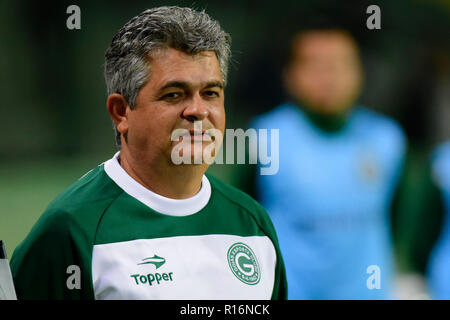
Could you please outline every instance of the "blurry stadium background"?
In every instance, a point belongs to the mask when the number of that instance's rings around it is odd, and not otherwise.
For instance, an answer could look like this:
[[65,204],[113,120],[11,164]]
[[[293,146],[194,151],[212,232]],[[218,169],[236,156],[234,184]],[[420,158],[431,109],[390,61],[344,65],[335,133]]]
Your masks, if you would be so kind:
[[[450,138],[450,0],[357,1],[313,0],[300,1],[151,1],[19,1],[5,0],[0,3],[0,80],[2,127],[3,137],[0,141],[0,239],[5,240],[8,256],[25,236],[48,204],[57,194],[89,170],[112,156],[116,150],[111,122],[105,108],[106,95],[102,68],[104,53],[116,30],[132,17],[147,8],[162,5],[176,5],[204,9],[232,35],[233,60],[230,67],[229,84],[226,91],[227,128],[245,128],[252,117],[268,110],[284,100],[280,71],[286,54],[287,38],[293,30],[301,27],[303,21],[313,18],[333,20],[347,28],[356,36],[361,47],[365,73],[365,84],[360,103],[391,116],[400,122],[408,135],[410,151],[407,163],[408,173],[406,182],[413,194],[420,195],[420,182],[429,152],[436,144]],[[242,180],[244,165],[215,165],[209,171],[230,183],[243,188],[248,187],[248,181]],[[366,25],[366,7],[376,3],[381,9],[381,30],[367,30]],[[81,8],[81,30],[68,30],[66,8],[73,3]],[[408,261],[400,249],[397,259],[400,270],[409,270]],[[400,228],[405,228],[404,247],[408,246],[408,219],[414,219],[414,215],[403,218]],[[405,193],[405,206],[415,206]],[[407,286],[416,280],[407,280]]]

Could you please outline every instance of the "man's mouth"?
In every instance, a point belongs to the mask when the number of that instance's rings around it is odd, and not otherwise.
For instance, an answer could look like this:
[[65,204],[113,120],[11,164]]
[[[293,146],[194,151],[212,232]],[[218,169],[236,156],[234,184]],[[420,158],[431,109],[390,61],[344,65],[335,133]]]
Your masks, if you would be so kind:
[[187,139],[188,136],[191,142],[196,141],[212,141],[214,140],[210,134],[205,130],[185,129],[184,132],[179,135],[178,136],[181,142],[181,139]]
[[211,135],[206,132],[206,130],[200,130],[202,131],[196,130],[189,130],[189,134],[191,139],[191,141],[211,141]]

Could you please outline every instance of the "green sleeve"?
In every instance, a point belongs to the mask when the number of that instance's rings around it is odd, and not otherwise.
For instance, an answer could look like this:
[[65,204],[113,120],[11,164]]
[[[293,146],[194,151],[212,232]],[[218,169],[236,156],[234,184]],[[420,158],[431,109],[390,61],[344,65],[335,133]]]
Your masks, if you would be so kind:
[[423,274],[425,274],[428,266],[430,255],[441,233],[445,212],[443,195],[441,191],[435,182],[430,164],[426,169],[426,174],[424,184],[424,188],[423,203],[420,209],[420,215],[418,215],[418,220],[412,233],[414,236],[411,237],[412,247],[411,259],[413,263],[414,268]]
[[[63,212],[46,212],[38,221],[24,241],[15,250],[11,260],[11,268],[18,299],[33,300],[62,299],[86,299],[93,298],[88,273],[86,269],[87,265],[80,255],[76,242],[72,236],[69,228],[70,222],[68,215]],[[76,266],[80,272],[69,266]]]
[[441,193],[434,181],[430,162],[427,156],[427,152],[416,152],[409,155],[403,178],[395,195],[392,208],[392,221],[394,245],[399,271],[408,272],[416,272],[424,275],[426,271],[427,265],[431,251],[435,244],[440,233],[444,214],[443,202]]
[[288,292],[287,281],[284,263],[281,253],[278,247],[277,252],[277,259],[275,283],[273,293],[271,299],[274,300],[287,300],[288,296]]

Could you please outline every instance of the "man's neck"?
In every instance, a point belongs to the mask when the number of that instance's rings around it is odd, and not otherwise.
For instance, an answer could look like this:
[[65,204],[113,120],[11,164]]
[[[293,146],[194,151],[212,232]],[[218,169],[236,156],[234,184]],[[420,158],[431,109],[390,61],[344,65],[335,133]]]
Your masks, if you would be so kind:
[[131,156],[127,149],[122,147],[119,159],[121,167],[135,180],[146,188],[164,197],[175,199],[184,199],[192,197],[200,191],[202,184],[202,178],[206,170],[203,165],[176,165],[162,161],[150,161],[146,162],[141,159],[137,160]]
[[336,133],[340,131],[344,128],[347,123],[349,117],[350,111],[348,110],[343,111],[331,114],[325,114],[317,112],[299,103],[299,107],[307,117],[310,122],[319,129],[325,132],[330,133]]

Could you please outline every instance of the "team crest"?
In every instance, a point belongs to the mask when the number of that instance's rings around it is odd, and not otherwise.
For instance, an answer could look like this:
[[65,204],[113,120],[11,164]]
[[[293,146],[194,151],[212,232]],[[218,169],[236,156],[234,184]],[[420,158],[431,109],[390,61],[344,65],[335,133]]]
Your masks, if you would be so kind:
[[360,161],[360,171],[362,176],[365,181],[370,183],[374,182],[379,179],[380,175],[380,170],[379,166],[376,161],[375,157],[364,156]]
[[241,281],[249,285],[256,285],[260,281],[261,275],[259,264],[257,260],[256,256],[250,247],[243,243],[239,242],[232,245],[229,249],[227,254],[227,258],[229,266],[234,275]]

